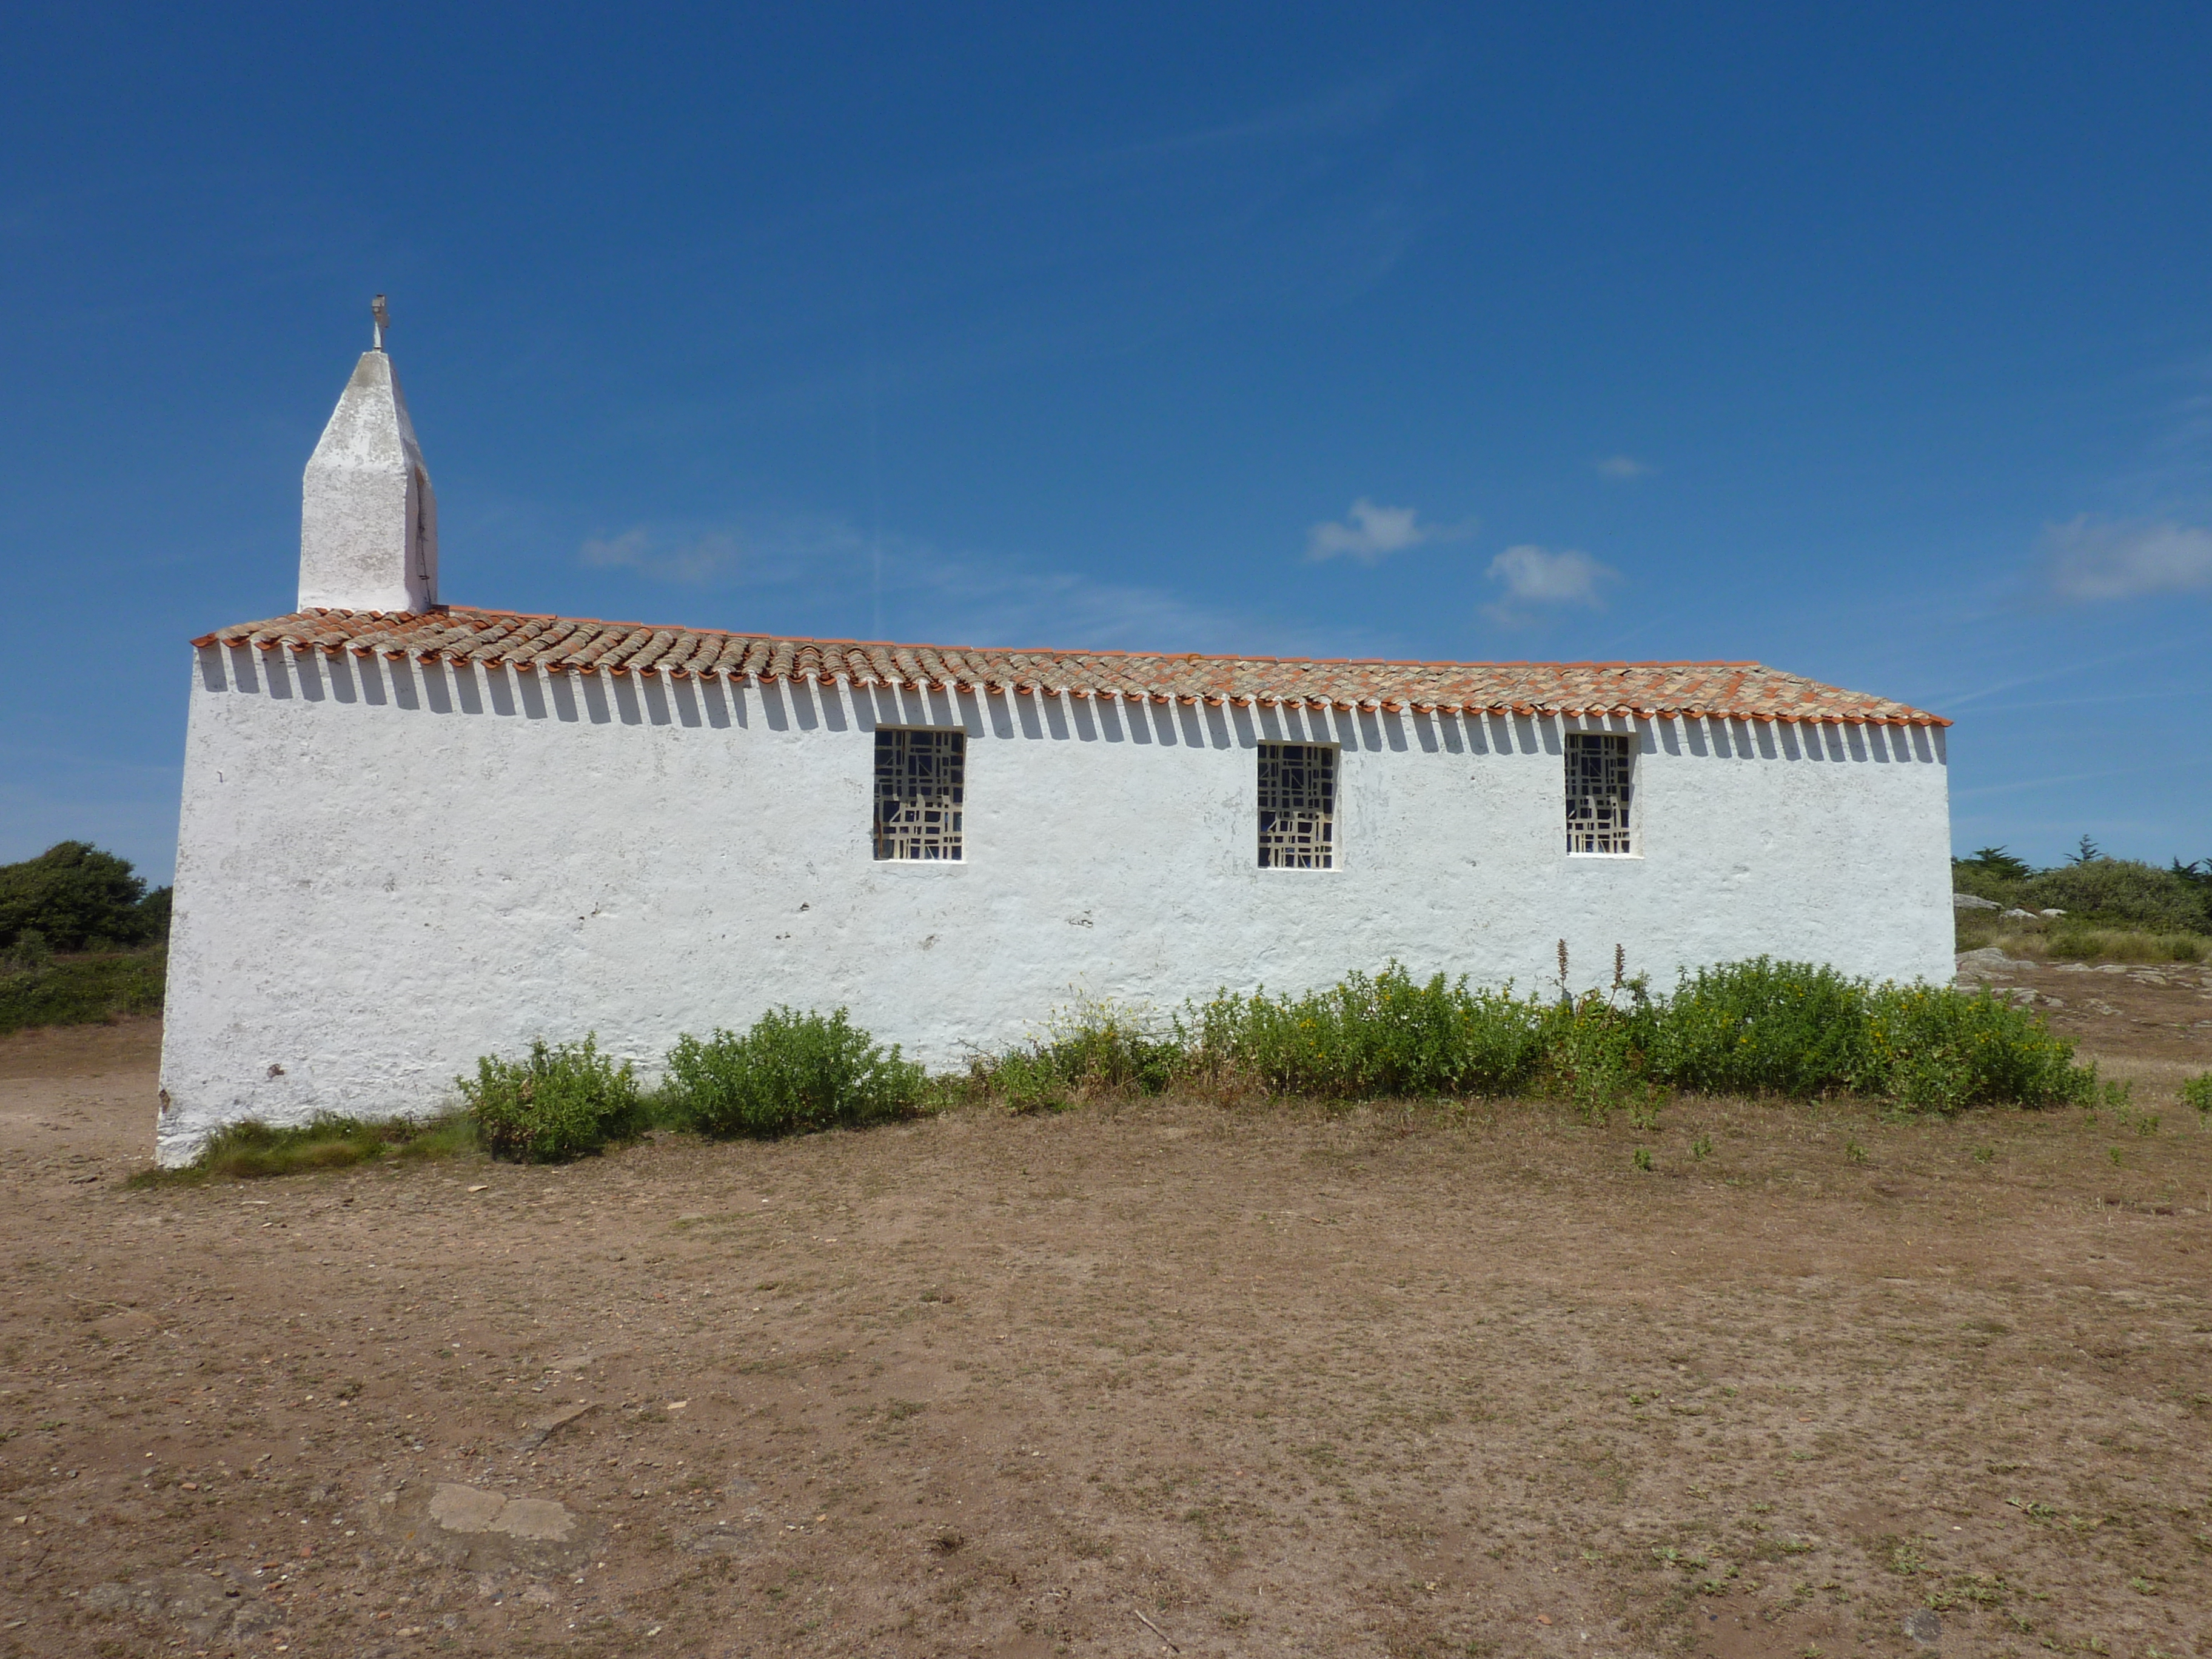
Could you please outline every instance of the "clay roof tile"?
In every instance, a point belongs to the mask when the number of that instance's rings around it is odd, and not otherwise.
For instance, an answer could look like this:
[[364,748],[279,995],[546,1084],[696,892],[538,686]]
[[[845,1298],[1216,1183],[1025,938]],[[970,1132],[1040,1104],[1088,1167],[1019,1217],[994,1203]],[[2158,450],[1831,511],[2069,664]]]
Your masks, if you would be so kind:
[[316,610],[222,629],[192,643],[426,655],[522,667],[661,669],[769,678],[848,676],[855,684],[949,684],[1058,696],[1287,704],[1390,712],[1550,714],[1944,726],[1948,720],[1899,702],[1829,686],[1757,664],[1739,662],[1428,663],[960,647],[752,635],[455,607],[418,615]]

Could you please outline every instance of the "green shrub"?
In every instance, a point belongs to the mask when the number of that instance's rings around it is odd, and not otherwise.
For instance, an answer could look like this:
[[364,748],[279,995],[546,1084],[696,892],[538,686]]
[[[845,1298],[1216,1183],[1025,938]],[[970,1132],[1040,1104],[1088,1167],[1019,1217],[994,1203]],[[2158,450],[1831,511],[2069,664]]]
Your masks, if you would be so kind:
[[169,889],[149,896],[144,880],[134,874],[131,862],[82,842],[58,843],[33,859],[0,867],[0,947],[12,944],[26,931],[37,931],[52,948],[59,951],[110,950],[148,941],[166,933],[169,914]]
[[2000,845],[1980,848],[1966,859],[1954,860],[1954,871],[1969,877],[1999,880],[2024,881],[2035,873],[2033,867]]
[[1909,1109],[1949,1114],[1993,1103],[2036,1107],[2084,1102],[2094,1097],[2094,1070],[2073,1065],[2073,1043],[2050,1032],[2040,1018],[2005,1000],[1947,988],[1881,986],[1868,992],[1865,1027],[1872,1062],[1859,1085]]
[[1181,1024],[1194,1066],[1243,1075],[1269,1092],[1350,1100],[1425,1094],[1504,1093],[1545,1086],[1595,1121],[1624,1106],[1640,1127],[1653,1125],[1665,1089],[1803,1098],[1850,1091],[1886,1099],[1909,1109],[1949,1113],[1993,1102],[2039,1106],[2081,1100],[2095,1089],[2094,1070],[2074,1066],[2072,1047],[2028,1010],[1949,988],[1871,986],[1826,967],[1757,958],[1685,975],[1672,998],[1651,999],[1638,981],[1547,1004],[1434,979],[1418,983],[1397,963],[1371,979],[1357,972],[1330,989],[1298,997],[1221,995],[1190,1011]]
[[921,1066],[902,1060],[896,1044],[886,1051],[850,1023],[843,1008],[827,1017],[787,1008],[765,1012],[743,1036],[719,1029],[705,1042],[686,1034],[668,1054],[668,1095],[674,1110],[699,1132],[712,1135],[772,1135],[912,1115],[921,1109],[928,1082]]
[[1356,972],[1334,988],[1297,997],[1222,994],[1188,1012],[1177,1027],[1195,1066],[1246,1077],[1271,1092],[1345,1099],[1431,1094],[1501,1094],[1525,1087],[1535,1078],[1544,1054],[1543,1012],[1535,1000],[1516,1000],[1510,985],[1498,992],[1469,990],[1465,977],[1449,983],[1441,973],[1419,983],[1395,962],[1373,978]]
[[1066,1110],[1076,1103],[1067,1079],[1048,1056],[1035,1050],[1017,1048],[979,1066],[975,1079],[984,1088],[997,1094],[1007,1109],[1022,1115]]
[[1760,959],[1708,969],[1686,978],[1652,1022],[1650,1070],[1661,1081],[1697,1091],[1806,1098],[1848,1091],[1879,1097],[1911,1109],[1950,1113],[1996,1102],[2036,1107],[2077,1101],[2094,1086],[2094,1070],[2074,1066],[2072,1043],[2051,1033],[2038,1016],[2009,1002],[1948,987],[1869,985],[1823,966]]
[[167,946],[141,951],[55,958],[34,929],[20,935],[0,962],[0,1033],[46,1025],[97,1023],[124,1015],[160,1012],[163,1004],[167,961]]
[[996,1097],[1011,1110],[1024,1113],[1067,1109],[1082,1098],[1102,1093],[1157,1094],[1165,1089],[1186,1064],[1185,1049],[1170,1028],[1144,1010],[1087,996],[1053,1015],[1042,1035],[1024,1044],[973,1060],[967,1085],[971,1091]]
[[1036,1058],[1066,1085],[1077,1090],[1127,1090],[1155,1095],[1166,1088],[1182,1063],[1182,1046],[1149,1014],[1106,1000],[1085,998],[1055,1015],[1034,1051]]
[[2194,962],[2203,960],[2208,941],[2202,936],[2191,933],[2155,933],[2129,927],[2106,927],[2078,921],[2069,917],[2053,925],[2044,943],[2045,954],[2054,959],[2087,961],[2120,961],[2142,963]]
[[1595,991],[1537,1008],[1538,1070],[1545,1085],[1592,1122],[1602,1121],[1614,1109],[1626,1107],[1638,1127],[1656,1127],[1661,1087],[1653,1073],[1650,1050],[1662,1012],[1650,1002],[1640,982],[1633,986],[1627,1007],[1619,1006],[1613,996]]
[[1993,866],[1972,860],[1954,860],[1952,866],[1952,890],[1987,899],[2006,907],[2023,904],[2027,883],[2034,873],[2023,867],[2015,872],[2008,860],[2005,865]]
[[1777,962],[1763,957],[1704,969],[1684,978],[1650,1025],[1650,1071],[1675,1086],[1706,1093],[1776,1094],[1802,1099],[1860,1086],[1875,1071],[1864,1018],[1866,988],[1828,967]]
[[33,927],[18,931],[12,941],[0,949],[0,975],[34,973],[51,968],[55,961],[55,954],[43,933]]
[[466,1113],[455,1113],[427,1121],[400,1118],[372,1121],[338,1116],[319,1116],[304,1125],[276,1128],[255,1121],[230,1125],[211,1138],[193,1163],[180,1169],[141,1171],[128,1184],[138,1188],[198,1184],[212,1177],[253,1180],[347,1167],[392,1158],[410,1160],[450,1157],[474,1150],[477,1144],[477,1126]]
[[2212,1118],[2212,1073],[2208,1073],[2182,1084],[2179,1093],[2182,1103],[2197,1109],[2203,1117]]
[[495,1157],[536,1162],[562,1162],[600,1152],[608,1143],[633,1137],[645,1127],[645,1106],[629,1061],[617,1066],[598,1051],[593,1034],[580,1043],[550,1047],[542,1040],[534,1041],[528,1059],[515,1062],[489,1055],[479,1059],[476,1079],[456,1079],[456,1086],[466,1103],[486,1147]]
[[2161,933],[2212,933],[2212,909],[2207,907],[2212,890],[2174,872],[2137,861],[2100,858],[2040,872],[2021,886],[2026,908],[2039,910],[2053,907],[2067,911],[2069,922],[2097,921],[2127,924]]
[[[2082,959],[2199,960],[2203,934],[2212,933],[2212,860],[2163,869],[2139,861],[2104,858],[2087,839],[2080,855],[2055,868],[2037,872],[1996,847],[1952,862],[1953,890],[2036,912],[2053,908],[2068,913],[2052,929],[2051,954]],[[1992,912],[1958,912],[1959,949],[1988,944],[2002,927]]]

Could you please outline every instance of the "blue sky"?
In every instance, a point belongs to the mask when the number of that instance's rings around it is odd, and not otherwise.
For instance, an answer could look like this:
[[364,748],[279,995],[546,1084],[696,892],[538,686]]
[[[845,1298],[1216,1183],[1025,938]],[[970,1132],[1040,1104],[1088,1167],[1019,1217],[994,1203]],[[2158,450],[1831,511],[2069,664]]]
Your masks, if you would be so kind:
[[1950,714],[1955,839],[2054,862],[2083,832],[2126,856],[2212,856],[2212,7],[2150,6],[994,7],[9,9],[0,31],[0,512],[15,700],[0,736],[0,861],[82,836],[167,875],[173,854],[190,635],[292,607],[301,469],[368,333],[368,297],[391,295],[393,349],[439,493],[445,598],[516,609],[845,636],[1441,659],[1754,659]]

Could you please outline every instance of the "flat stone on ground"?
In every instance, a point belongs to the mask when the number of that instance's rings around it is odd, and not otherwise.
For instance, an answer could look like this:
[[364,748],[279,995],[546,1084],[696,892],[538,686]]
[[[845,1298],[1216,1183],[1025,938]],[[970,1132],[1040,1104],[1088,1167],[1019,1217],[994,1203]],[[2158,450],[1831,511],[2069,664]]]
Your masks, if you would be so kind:
[[481,1533],[491,1530],[508,1502],[502,1496],[448,1482],[438,1486],[429,1503],[428,1510],[431,1518],[447,1530],[463,1533]]

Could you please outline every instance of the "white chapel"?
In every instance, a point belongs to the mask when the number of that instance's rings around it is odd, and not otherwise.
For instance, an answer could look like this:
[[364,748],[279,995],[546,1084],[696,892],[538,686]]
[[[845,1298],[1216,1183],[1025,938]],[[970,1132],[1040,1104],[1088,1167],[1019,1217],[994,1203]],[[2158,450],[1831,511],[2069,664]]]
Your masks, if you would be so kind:
[[649,1071],[680,1033],[745,1026],[771,1006],[832,1009],[935,1067],[1021,1038],[1077,994],[1170,1008],[1219,988],[1299,991],[1388,963],[1530,988],[1552,976],[1562,939],[1578,980],[1609,975],[1615,945],[1663,988],[1679,969],[1765,953],[1881,978],[1945,982],[1953,971],[1945,720],[1748,662],[1498,664],[1330,660],[848,641],[520,613],[445,598],[432,483],[385,340],[380,301],[375,347],[362,356],[306,467],[295,607],[193,640],[158,1156],[178,1164],[227,1122],[434,1112],[479,1055],[585,1036]]

